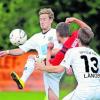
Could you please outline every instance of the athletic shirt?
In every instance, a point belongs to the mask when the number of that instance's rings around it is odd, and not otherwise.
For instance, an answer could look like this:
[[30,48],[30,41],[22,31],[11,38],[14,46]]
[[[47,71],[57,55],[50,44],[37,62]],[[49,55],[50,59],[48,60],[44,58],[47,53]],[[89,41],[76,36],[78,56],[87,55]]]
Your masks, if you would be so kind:
[[66,53],[68,49],[75,47],[79,46],[78,45],[78,31],[74,31],[70,37],[69,36],[68,41],[67,39],[63,45],[62,49],[55,55],[55,57],[49,60],[50,64],[55,65],[53,66],[59,65],[64,58],[65,54]]
[[66,52],[65,57],[61,63],[60,65],[66,68],[69,68],[71,66],[73,70],[75,76],[78,83],[78,85],[93,86],[95,86],[100,85],[100,57],[96,52],[89,48],[85,47],[78,47],[70,49]]
[[27,51],[34,49],[38,51],[38,55],[41,57],[45,58],[47,53],[47,46],[50,41],[52,41],[54,44],[54,48],[61,48],[61,45],[58,43],[56,35],[56,30],[52,28],[53,29],[51,29],[46,33],[44,34],[41,32],[34,35],[22,45],[18,47],[21,49],[25,52],[29,52]]

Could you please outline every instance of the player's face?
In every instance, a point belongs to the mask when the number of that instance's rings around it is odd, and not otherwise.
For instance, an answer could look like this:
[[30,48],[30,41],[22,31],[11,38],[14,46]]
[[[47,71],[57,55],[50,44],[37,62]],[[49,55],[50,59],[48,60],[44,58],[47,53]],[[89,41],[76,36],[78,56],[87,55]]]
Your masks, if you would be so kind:
[[51,26],[53,20],[49,18],[48,14],[43,14],[41,15],[40,16],[40,26],[42,30],[47,30],[52,27]]
[[57,39],[59,43],[62,43],[62,38],[56,30]]

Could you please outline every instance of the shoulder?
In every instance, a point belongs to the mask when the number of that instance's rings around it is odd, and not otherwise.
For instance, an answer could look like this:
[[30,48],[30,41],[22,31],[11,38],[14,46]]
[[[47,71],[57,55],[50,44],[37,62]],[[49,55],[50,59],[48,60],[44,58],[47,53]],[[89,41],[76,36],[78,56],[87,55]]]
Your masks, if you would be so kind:
[[42,33],[40,32],[41,33],[37,33],[32,36],[31,39],[35,39],[36,37],[36,39],[40,37],[41,37]]
[[51,28],[50,32],[49,30],[50,34],[56,34],[56,29],[52,28]]
[[42,32],[40,32],[35,34],[31,37],[38,37],[42,35]]
[[51,31],[57,32],[56,31],[56,29],[52,28],[51,27]]
[[79,48],[77,47],[73,48],[71,48],[67,51],[70,52],[77,52],[78,49],[79,51]]
[[47,38],[48,37],[50,38],[53,37],[51,38],[56,39],[56,30],[52,28],[46,33]]
[[34,41],[34,43],[38,40],[40,39],[41,35],[41,33],[37,33],[35,34],[29,38],[26,42],[27,43],[33,43]]
[[73,55],[77,55],[77,54],[80,50],[80,48],[78,47],[74,47],[76,48],[72,48],[68,49],[67,54],[71,55],[75,54]]
[[65,55],[66,56],[71,56],[73,54],[74,50],[74,48],[70,48],[70,50],[69,48]]

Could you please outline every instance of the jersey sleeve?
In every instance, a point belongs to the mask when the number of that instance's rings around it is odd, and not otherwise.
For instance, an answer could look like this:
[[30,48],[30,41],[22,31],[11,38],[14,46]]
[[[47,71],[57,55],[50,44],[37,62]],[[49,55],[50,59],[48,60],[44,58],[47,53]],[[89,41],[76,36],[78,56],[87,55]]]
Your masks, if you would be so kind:
[[49,60],[50,64],[52,64],[54,66],[59,65],[63,58],[64,58],[64,54],[60,51],[55,55],[55,57]]
[[24,52],[28,52],[30,50],[38,48],[37,47],[36,40],[34,36],[32,37],[28,40],[22,45],[21,45],[18,47],[24,51]]
[[67,50],[68,49],[63,46],[61,50],[55,55],[55,57],[49,60],[50,64],[52,64],[54,66],[59,65],[64,58],[65,54]]
[[64,58],[60,64],[62,66],[69,69],[72,63],[72,54],[70,50],[69,49],[66,53]]

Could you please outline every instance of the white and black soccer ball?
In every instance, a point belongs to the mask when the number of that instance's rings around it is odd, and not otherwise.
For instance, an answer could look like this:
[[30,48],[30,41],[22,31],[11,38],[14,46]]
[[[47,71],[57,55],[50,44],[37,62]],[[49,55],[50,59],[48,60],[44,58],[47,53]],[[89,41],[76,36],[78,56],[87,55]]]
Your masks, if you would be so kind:
[[25,30],[19,29],[15,29],[11,31],[9,38],[10,38],[10,42],[14,45],[17,46],[21,45],[25,43],[27,39],[27,34],[23,31]]

